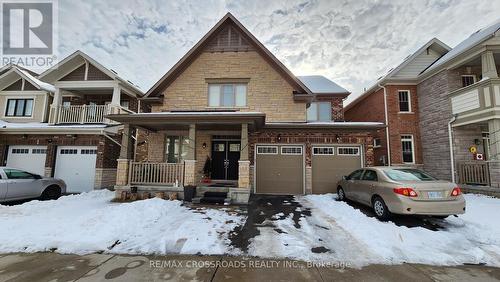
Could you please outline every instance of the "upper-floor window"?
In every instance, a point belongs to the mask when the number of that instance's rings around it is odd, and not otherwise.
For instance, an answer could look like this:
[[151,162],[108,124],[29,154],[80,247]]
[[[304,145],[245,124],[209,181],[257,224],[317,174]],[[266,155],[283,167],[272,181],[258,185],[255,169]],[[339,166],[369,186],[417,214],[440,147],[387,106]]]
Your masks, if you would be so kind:
[[476,78],[475,75],[462,75],[462,87],[465,87],[474,84],[476,82]]
[[407,90],[400,90],[398,91],[399,103],[399,111],[402,112],[411,112],[411,105],[410,92]]
[[208,105],[211,107],[246,107],[247,85],[245,84],[209,84],[208,89]]
[[330,121],[332,120],[331,115],[331,103],[329,102],[313,102],[309,104],[311,105],[307,108],[307,121]]
[[32,116],[33,104],[33,99],[8,99],[7,104],[6,114],[4,115],[11,117],[28,117]]

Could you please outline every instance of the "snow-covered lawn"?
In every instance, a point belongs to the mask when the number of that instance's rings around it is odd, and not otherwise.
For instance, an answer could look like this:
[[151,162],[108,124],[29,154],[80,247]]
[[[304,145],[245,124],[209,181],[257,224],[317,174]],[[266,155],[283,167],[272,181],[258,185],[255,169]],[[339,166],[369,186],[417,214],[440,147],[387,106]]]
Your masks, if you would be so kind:
[[495,266],[500,266],[500,200],[480,195],[465,195],[467,202],[467,213],[458,217],[449,217],[444,220],[433,219],[441,228],[435,231],[420,227],[412,227],[398,226],[391,222],[382,222],[365,214],[346,203],[334,201],[335,195],[311,195],[295,198],[305,208],[309,208],[312,216],[301,216],[299,229],[295,227],[291,215],[281,220],[271,219],[268,223],[276,226],[269,228],[265,227],[259,228],[261,235],[253,238],[249,250],[250,254],[265,257],[288,257],[310,261],[327,262],[348,262],[354,266],[361,266],[372,263],[395,264],[406,262],[417,263],[447,265],[470,263],[484,263]]
[[[441,227],[436,231],[420,227],[398,226],[391,222],[381,222],[346,203],[334,201],[335,195],[312,195],[295,197],[299,205],[295,209],[289,201],[281,203],[289,208],[280,213],[280,207],[262,223],[257,226],[260,234],[250,239],[247,255],[275,258],[288,258],[327,263],[348,262],[353,266],[361,266],[373,263],[396,264],[405,262],[446,265],[469,263],[483,263],[500,267],[500,200],[478,195],[465,195],[467,202],[467,213],[458,217],[449,217],[445,220],[431,219]],[[237,227],[245,224],[246,216],[229,209],[215,209],[209,208],[191,209],[182,205],[180,201],[171,201],[152,199],[128,203],[111,203],[114,193],[107,191],[96,191],[89,193],[63,197],[56,201],[34,201],[14,206],[0,206],[0,253],[47,251],[82,254],[96,252],[139,254],[245,254],[239,249],[231,246],[230,233]]]
[[181,205],[181,201],[170,201],[158,199],[152,199],[128,203],[110,203],[115,193],[105,190],[78,195],[66,196],[56,201],[33,201],[15,206],[0,206],[0,252],[30,252],[55,250],[61,253],[70,253],[83,254],[93,252],[160,254],[172,253],[193,254],[199,253],[208,254],[221,254],[230,252],[228,234],[234,227],[243,223],[245,219],[234,212],[212,209],[192,210]]

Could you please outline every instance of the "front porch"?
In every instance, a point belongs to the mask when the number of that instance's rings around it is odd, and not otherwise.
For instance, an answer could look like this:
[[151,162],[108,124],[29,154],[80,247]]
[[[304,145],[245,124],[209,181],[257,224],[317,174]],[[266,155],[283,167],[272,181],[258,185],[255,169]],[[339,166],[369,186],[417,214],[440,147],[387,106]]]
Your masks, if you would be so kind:
[[[108,118],[124,124],[124,128],[121,152],[118,162],[117,184],[116,189],[121,190],[129,190],[132,186],[141,191],[160,191],[178,194],[179,198],[183,198],[183,186],[197,186],[197,197],[202,197],[204,192],[219,192],[227,194],[227,202],[238,203],[246,203],[250,194],[251,180],[248,139],[248,132],[263,124],[264,115],[260,113],[220,112],[170,112],[168,113],[149,113],[126,115],[112,115]],[[146,140],[139,140],[135,142],[146,142],[148,147],[147,154],[138,161],[138,156],[134,153],[135,141],[131,138],[133,130],[141,130],[149,132]]]

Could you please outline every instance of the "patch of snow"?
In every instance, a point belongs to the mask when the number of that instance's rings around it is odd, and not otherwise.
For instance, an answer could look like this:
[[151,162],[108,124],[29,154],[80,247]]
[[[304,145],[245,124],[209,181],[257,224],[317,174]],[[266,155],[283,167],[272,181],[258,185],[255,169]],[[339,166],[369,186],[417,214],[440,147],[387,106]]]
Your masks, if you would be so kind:
[[58,253],[68,253],[85,254],[100,251],[115,253],[140,254],[165,254],[169,253],[192,254],[200,253],[209,254],[238,253],[229,246],[228,234],[236,227],[244,223],[245,217],[240,216],[215,209],[207,209],[201,214],[182,206],[180,201],[169,201],[156,198],[128,203],[111,203],[114,193],[106,190],[102,190],[77,195],[65,196],[56,201],[33,201],[15,206],[0,206],[0,253],[48,251],[55,248]]
[[275,219],[279,219],[279,218],[284,216],[286,215],[282,212],[275,214],[270,218]]
[[345,94],[350,92],[337,84],[331,80],[323,76],[319,75],[312,75],[308,76],[296,76],[312,93],[319,94],[323,93],[334,94]]
[[0,128],[24,129],[48,129],[46,128],[54,129],[77,128],[102,128],[107,127],[107,125],[101,124],[88,124],[66,125],[49,125],[48,123],[30,122],[22,123],[16,122],[18,123],[4,121],[0,120]]
[[42,81],[38,79],[33,76],[28,72],[20,68],[16,67],[14,68],[25,76],[35,84],[41,89],[46,91],[54,93],[56,90],[56,89],[53,85]]

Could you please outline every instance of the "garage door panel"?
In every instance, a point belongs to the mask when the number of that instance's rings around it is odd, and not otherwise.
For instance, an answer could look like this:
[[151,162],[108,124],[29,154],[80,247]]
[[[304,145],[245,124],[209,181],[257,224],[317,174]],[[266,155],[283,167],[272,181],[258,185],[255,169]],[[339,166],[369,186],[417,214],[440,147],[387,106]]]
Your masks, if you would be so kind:
[[[281,147],[279,147],[276,154],[259,154],[257,150],[256,161],[256,193],[271,194],[286,194],[290,195],[297,194],[303,194],[303,148],[299,154],[295,155],[282,154]],[[286,147],[290,147],[288,144]]]
[[46,146],[34,146],[30,145],[26,146],[22,145],[10,145],[7,158],[7,166],[35,173],[43,176],[45,174]]
[[312,159],[312,192],[315,194],[336,193],[337,182],[342,179],[342,176],[347,175],[356,169],[362,166],[361,147],[354,147],[358,149],[358,155],[338,155],[338,146],[334,146],[335,149],[327,155],[321,155],[313,154]]
[[94,186],[96,161],[97,151],[97,147],[93,146],[60,146],[57,150],[55,173],[55,177],[63,179],[67,185],[67,191],[73,193],[87,192],[93,190]]

